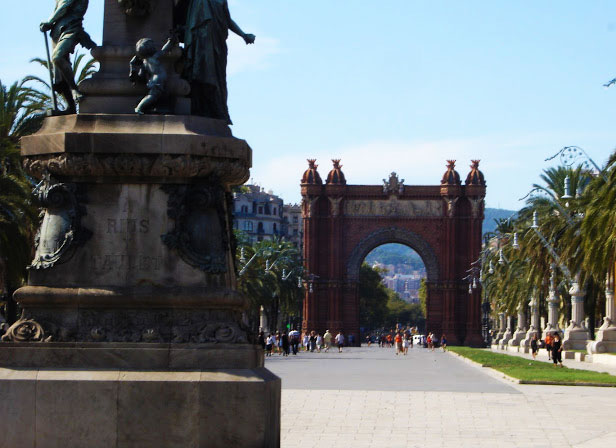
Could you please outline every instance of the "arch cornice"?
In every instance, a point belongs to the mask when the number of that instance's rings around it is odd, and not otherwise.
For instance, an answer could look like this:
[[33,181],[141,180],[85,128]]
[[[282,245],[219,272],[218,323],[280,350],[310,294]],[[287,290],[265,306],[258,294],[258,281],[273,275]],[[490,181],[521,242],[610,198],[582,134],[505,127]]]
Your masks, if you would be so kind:
[[409,246],[419,254],[426,267],[427,277],[427,282],[437,282],[439,278],[439,265],[438,258],[432,247],[423,237],[416,233],[411,231],[395,227],[391,227],[378,230],[369,234],[356,245],[350,255],[347,261],[347,280],[353,282],[358,281],[360,266],[367,255],[375,248],[381,245],[391,243],[397,243]]

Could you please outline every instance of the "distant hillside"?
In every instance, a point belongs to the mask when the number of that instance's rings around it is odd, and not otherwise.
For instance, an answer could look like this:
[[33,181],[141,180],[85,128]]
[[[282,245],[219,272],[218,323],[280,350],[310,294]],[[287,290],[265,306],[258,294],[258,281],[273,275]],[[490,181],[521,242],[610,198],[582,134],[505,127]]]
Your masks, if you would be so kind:
[[483,233],[491,232],[495,230],[496,226],[495,220],[502,219],[506,219],[511,217],[515,217],[517,213],[516,211],[501,209],[491,208],[485,208],[485,218],[483,224]]
[[364,261],[371,266],[375,261],[387,265],[398,265],[403,264],[411,266],[411,269],[416,270],[423,268],[423,262],[420,256],[413,250],[405,245],[392,243],[383,245],[376,248],[370,252]]

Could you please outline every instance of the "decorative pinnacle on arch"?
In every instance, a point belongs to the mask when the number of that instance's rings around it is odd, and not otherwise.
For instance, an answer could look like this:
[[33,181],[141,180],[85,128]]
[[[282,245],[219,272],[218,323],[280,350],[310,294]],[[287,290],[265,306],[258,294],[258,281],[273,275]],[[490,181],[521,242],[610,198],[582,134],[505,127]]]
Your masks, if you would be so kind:
[[472,160],[470,166],[471,170],[468,175],[466,179],[466,185],[474,185],[485,186],[486,184],[483,173],[479,170],[479,166],[480,160]]
[[317,170],[318,166],[316,163],[316,159],[307,159],[309,166],[308,170],[304,172],[301,183],[304,184],[315,184],[320,185],[322,184],[322,180]]
[[460,177],[458,173],[455,169],[456,160],[447,160],[447,170],[444,174],[441,180],[441,185],[461,185]]
[[340,163],[341,159],[332,159],[333,165],[333,169],[329,173],[326,182],[327,184],[346,185],[346,180],[344,174],[341,169],[343,167]]

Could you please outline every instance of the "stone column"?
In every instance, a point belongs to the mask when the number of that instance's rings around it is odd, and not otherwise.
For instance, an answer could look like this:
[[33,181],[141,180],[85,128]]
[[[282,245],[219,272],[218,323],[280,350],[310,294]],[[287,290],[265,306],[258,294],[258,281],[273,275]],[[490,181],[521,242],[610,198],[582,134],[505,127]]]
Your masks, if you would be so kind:
[[580,283],[581,274],[579,272],[575,278],[569,291],[571,295],[571,319],[565,331],[565,335],[563,341],[563,348],[566,350],[574,350],[585,349],[589,338],[589,334],[587,329],[584,324],[584,298],[585,292]]
[[550,279],[550,285],[549,294],[547,299],[548,309],[548,321],[546,326],[544,329],[544,335],[548,332],[554,333],[555,332],[561,333],[558,322],[559,318],[559,312],[558,308],[560,299],[556,292],[554,271],[553,270]]
[[268,325],[267,316],[264,310],[263,306],[261,306],[260,309],[260,330],[264,332],[266,334],[270,332]]
[[493,345],[498,345],[504,334],[506,329],[506,317],[505,313],[500,312],[502,313],[498,313],[498,331],[494,338],[492,342]]
[[531,315],[531,320],[529,329],[524,339],[520,345],[526,348],[530,347],[530,342],[535,335],[540,336],[540,322],[539,309],[537,297],[537,292],[538,291],[534,290],[529,302],[529,304]]
[[502,338],[499,342],[499,348],[504,349],[513,336],[514,329],[513,328],[513,317],[511,316],[506,315],[506,318],[507,326]]
[[523,340],[526,335],[526,318],[525,305],[524,301],[521,301],[518,306],[517,311],[517,326],[515,332],[511,338],[508,343],[509,346],[519,346],[521,341]]
[[590,341],[587,346],[589,353],[616,353],[616,305],[614,299],[614,277],[610,274],[606,280],[606,288],[605,292],[606,300],[606,308],[604,322],[597,332],[595,341]]

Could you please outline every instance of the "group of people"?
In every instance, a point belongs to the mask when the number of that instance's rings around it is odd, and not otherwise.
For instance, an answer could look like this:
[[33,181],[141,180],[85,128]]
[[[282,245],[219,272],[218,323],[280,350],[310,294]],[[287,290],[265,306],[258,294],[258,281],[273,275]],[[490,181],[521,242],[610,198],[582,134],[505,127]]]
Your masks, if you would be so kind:
[[288,333],[284,331],[280,332],[271,333],[266,337],[263,331],[259,331],[258,342],[262,347],[266,356],[271,356],[276,353],[282,356],[296,355],[301,350],[308,352],[322,352],[320,351],[328,352],[334,343],[340,353],[342,352],[346,342],[346,338],[341,330],[334,336],[328,329],[323,335],[314,331],[306,331],[301,334],[298,330],[294,329]]
[[445,333],[441,335],[440,340],[435,334],[431,332],[427,336],[417,334],[417,327],[412,327],[402,328],[398,327],[389,331],[383,331],[376,334],[370,334],[365,337],[368,348],[373,343],[377,343],[380,348],[388,348],[395,347],[397,355],[401,353],[406,355],[409,348],[413,348],[414,343],[430,349],[432,351],[440,346],[446,352],[447,340]]
[[[544,339],[543,344],[548,353],[548,359],[553,361],[554,366],[559,365],[563,368],[562,357],[562,353],[563,347],[561,338],[558,332],[550,333],[552,332],[547,332]],[[535,360],[541,344],[541,341],[536,333],[531,340],[531,350],[533,358]]]

